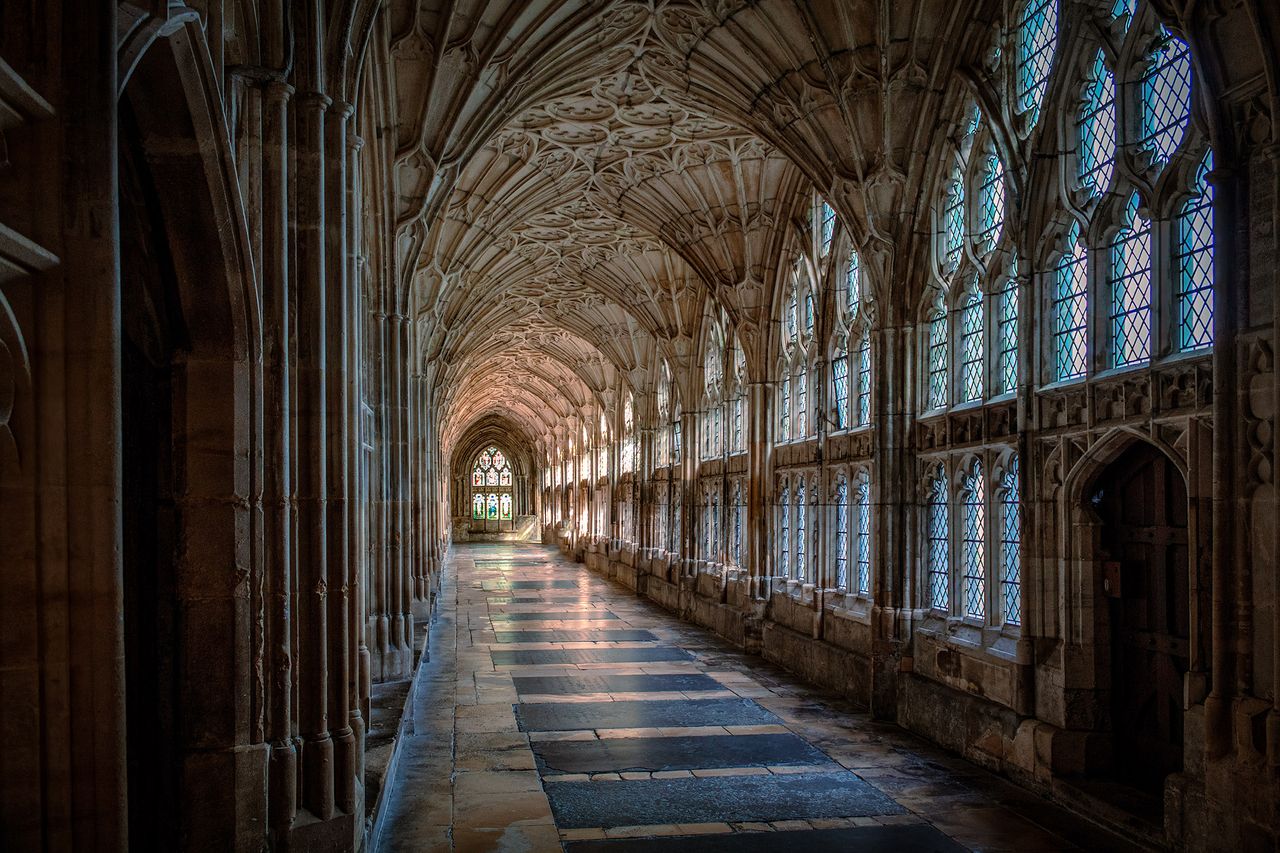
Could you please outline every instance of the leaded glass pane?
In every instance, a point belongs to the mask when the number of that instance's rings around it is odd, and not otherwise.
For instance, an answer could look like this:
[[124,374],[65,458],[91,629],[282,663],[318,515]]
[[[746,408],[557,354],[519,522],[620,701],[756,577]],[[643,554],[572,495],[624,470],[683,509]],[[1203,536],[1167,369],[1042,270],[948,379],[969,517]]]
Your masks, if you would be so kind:
[[929,329],[928,372],[928,408],[934,409],[946,406],[948,401],[948,341],[946,315],[939,315],[930,322]]
[[791,559],[789,530],[790,496],[789,488],[785,485],[781,491],[780,502],[780,524],[779,528],[780,536],[780,560],[779,573],[782,577],[789,578],[791,573],[790,568]]
[[483,519],[485,516],[485,497],[481,494],[477,493],[473,495],[473,519]]
[[1182,142],[1190,117],[1191,107],[1192,71],[1188,45],[1160,26],[1147,58],[1147,69],[1140,82],[1141,137],[1139,143],[1141,148],[1150,152],[1155,166],[1162,168]]
[[806,558],[806,514],[807,506],[805,498],[805,485],[802,480],[797,489],[795,500],[796,524],[796,578],[801,581],[806,580],[807,563]]
[[815,309],[814,300],[812,294],[806,294],[804,306],[804,324],[805,334],[807,339],[812,339],[815,328]]
[[857,404],[856,417],[858,426],[867,426],[870,422],[871,380],[871,343],[869,334],[865,329],[860,338],[858,354]]
[[738,396],[733,402],[733,450],[738,451],[743,450],[745,447],[743,424],[745,401],[742,396]]
[[848,485],[843,475],[840,475],[836,490],[836,528],[835,551],[835,586],[840,589],[847,589],[847,577],[849,538],[848,517]]
[[945,611],[949,610],[949,529],[947,488],[944,470],[939,465],[930,484],[927,511],[927,585],[928,607]]
[[824,258],[830,251],[834,236],[836,217],[834,209],[824,201],[820,205],[821,249],[821,254]]
[[1001,599],[1004,623],[1020,624],[1021,618],[1020,583],[1020,543],[1021,523],[1019,501],[1018,464],[1016,456],[1001,480],[1002,501],[1001,536]]
[[1087,309],[1087,251],[1081,243],[1078,225],[1073,224],[1055,271],[1053,307],[1054,379],[1061,380],[1082,376],[1086,373]]
[[962,504],[961,555],[962,585],[965,615],[974,618],[983,618],[985,614],[985,507],[981,466],[975,462],[970,473],[966,475],[961,485]]
[[788,336],[790,341],[794,343],[797,339],[798,329],[798,293],[793,286],[787,310]]
[[997,333],[998,341],[997,378],[999,385],[997,393],[1007,393],[1015,390],[1018,379],[1018,293],[1016,280],[1010,277],[1005,287],[999,294],[996,308],[998,321]]
[[859,285],[860,265],[860,258],[856,250],[851,252],[847,270],[845,299],[849,317],[857,315],[860,299]]
[[1111,12],[1113,20],[1119,22],[1122,32],[1126,32],[1131,24],[1136,12],[1138,0],[1114,0],[1112,6]]
[[965,230],[964,225],[964,187],[958,165],[952,176],[947,192],[943,214],[944,234],[944,267],[947,272],[954,271],[959,265]]
[[1023,6],[1017,37],[1016,93],[1018,111],[1026,113],[1031,126],[1037,122],[1052,68],[1057,39],[1058,9],[1058,0],[1027,0]]
[[491,520],[498,520],[499,502],[497,493],[492,493],[487,496],[486,506],[487,504],[487,517]]
[[1004,182],[1004,167],[996,153],[988,153],[985,157],[979,189],[978,207],[979,223],[978,244],[985,251],[991,250],[997,243],[1004,224],[1006,200]]
[[500,519],[505,520],[512,520],[512,496],[509,494],[502,494],[500,497]]
[[1081,185],[1094,197],[1101,196],[1111,184],[1116,152],[1116,131],[1117,127],[1114,76],[1106,65],[1103,53],[1099,49],[1084,89],[1081,109],[1078,119],[1078,177]]
[[961,379],[962,403],[981,399],[984,395],[984,333],[983,300],[981,292],[973,291],[962,308],[960,317],[961,325]]
[[1207,176],[1213,165],[1211,152],[1201,164],[1196,177],[1196,193],[1184,204],[1177,222],[1177,243],[1175,250],[1177,321],[1177,342],[1180,350],[1190,350],[1212,345],[1214,300],[1213,291],[1215,257],[1213,187],[1208,183]]
[[791,404],[790,381],[789,375],[783,377],[779,394],[779,429],[778,444],[790,440],[790,408]]
[[1111,267],[1108,281],[1111,291],[1111,325],[1113,366],[1119,367],[1139,363],[1149,359],[1151,350],[1151,304],[1152,292],[1151,269],[1150,223],[1138,213],[1138,198],[1136,194],[1130,197],[1125,213],[1125,225],[1112,240],[1111,247]]
[[855,479],[855,561],[856,589],[859,595],[869,595],[870,571],[870,541],[871,529],[870,506],[870,488],[869,477],[865,471],[860,471]]
[[833,391],[835,399],[837,428],[842,430],[849,428],[849,368],[847,355],[841,350],[837,354],[832,364],[833,376]]
[[742,514],[743,510],[741,484],[735,484],[733,499],[734,512],[732,534],[732,560],[735,565],[741,566],[741,552]]
[[797,376],[796,393],[796,410],[795,414],[796,438],[802,439],[808,435],[807,429],[808,425],[807,418],[807,371],[803,369]]

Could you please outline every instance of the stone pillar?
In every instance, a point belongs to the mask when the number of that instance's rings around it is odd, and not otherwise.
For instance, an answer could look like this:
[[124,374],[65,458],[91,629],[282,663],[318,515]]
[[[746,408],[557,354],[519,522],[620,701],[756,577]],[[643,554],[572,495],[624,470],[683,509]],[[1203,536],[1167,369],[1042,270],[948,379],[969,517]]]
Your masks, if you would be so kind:
[[292,614],[293,578],[291,524],[292,505],[291,452],[291,406],[289,222],[289,156],[288,109],[292,88],[282,83],[268,84],[263,112],[261,254],[263,350],[263,418],[265,463],[264,505],[266,632],[266,690],[268,696],[265,737],[270,746],[268,785],[268,828],[274,833],[289,829],[297,810],[297,755],[293,738],[293,647]]
[[293,218],[297,248],[293,307],[295,316],[293,422],[295,437],[296,570],[298,581],[298,716],[302,747],[302,805],[323,821],[334,813],[333,763],[334,747],[328,728],[328,624],[326,412],[326,313],[327,305],[325,216],[325,120],[331,99],[312,91],[295,97],[294,161],[296,206]]

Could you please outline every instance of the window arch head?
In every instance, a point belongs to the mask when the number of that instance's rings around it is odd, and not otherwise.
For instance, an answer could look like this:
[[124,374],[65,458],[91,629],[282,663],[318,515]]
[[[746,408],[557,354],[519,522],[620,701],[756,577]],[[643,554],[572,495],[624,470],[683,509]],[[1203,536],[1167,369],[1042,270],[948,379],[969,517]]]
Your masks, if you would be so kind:
[[1047,88],[1057,45],[1058,15],[1058,0],[1024,0],[1018,22],[1016,41],[1016,79],[1015,92],[1017,109],[1026,116],[1028,126],[1032,127],[1037,123]]
[[1157,26],[1152,42],[1146,53],[1144,72],[1139,84],[1140,121],[1138,146],[1148,154],[1154,167],[1158,170],[1162,169],[1182,143],[1191,116],[1192,69],[1189,46],[1162,26]]
[[1098,49],[1082,90],[1081,105],[1076,124],[1078,153],[1077,177],[1080,186],[1089,198],[1098,198],[1110,188],[1114,170],[1117,140],[1116,91],[1114,75],[1108,66],[1103,51]]
[[819,195],[814,206],[815,230],[819,257],[825,258],[829,254],[834,242],[836,223],[836,213],[830,204]]

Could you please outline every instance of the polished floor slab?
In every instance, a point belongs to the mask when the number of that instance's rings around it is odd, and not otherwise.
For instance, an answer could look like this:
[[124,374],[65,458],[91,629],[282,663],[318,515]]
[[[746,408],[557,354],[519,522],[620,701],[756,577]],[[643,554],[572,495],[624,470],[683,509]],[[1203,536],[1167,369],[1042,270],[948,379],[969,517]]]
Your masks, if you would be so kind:
[[630,675],[587,674],[572,676],[515,676],[511,679],[519,695],[578,695],[604,693],[711,691],[721,689],[722,683],[704,674]]
[[719,853],[723,851],[1004,851],[1131,850],[1124,843],[1050,803],[797,680],[782,669],[740,651],[543,547],[505,545],[454,545],[444,567],[439,608],[403,721],[379,719],[371,739],[399,732],[399,753],[377,830],[374,852],[523,850],[586,853]]
[[646,642],[657,641],[658,637],[646,630],[637,630],[622,629],[618,630],[539,630],[499,631],[495,634],[496,642],[505,644],[518,643],[563,643],[586,642]]
[[640,700],[593,702],[520,704],[516,709],[521,731],[550,731],[720,726],[742,726],[781,723],[777,716],[749,699],[736,698],[732,699],[682,700]]
[[685,736],[646,738],[616,738],[588,741],[538,741],[531,744],[538,768],[544,774],[588,774],[610,772],[659,772],[715,768],[774,767],[829,765],[832,769],[840,766],[800,737],[790,733],[777,734]]

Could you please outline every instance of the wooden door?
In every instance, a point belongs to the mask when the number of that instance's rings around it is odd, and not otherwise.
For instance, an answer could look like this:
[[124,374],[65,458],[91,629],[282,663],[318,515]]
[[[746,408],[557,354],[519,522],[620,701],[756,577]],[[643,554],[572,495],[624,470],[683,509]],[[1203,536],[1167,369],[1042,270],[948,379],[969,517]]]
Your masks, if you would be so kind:
[[1182,770],[1184,679],[1189,660],[1187,492],[1181,473],[1165,455],[1145,444],[1127,450],[1100,478],[1093,502],[1104,523],[1102,537],[1109,578],[1107,597],[1111,639],[1112,721],[1115,775],[1144,789],[1159,790],[1166,775]]

